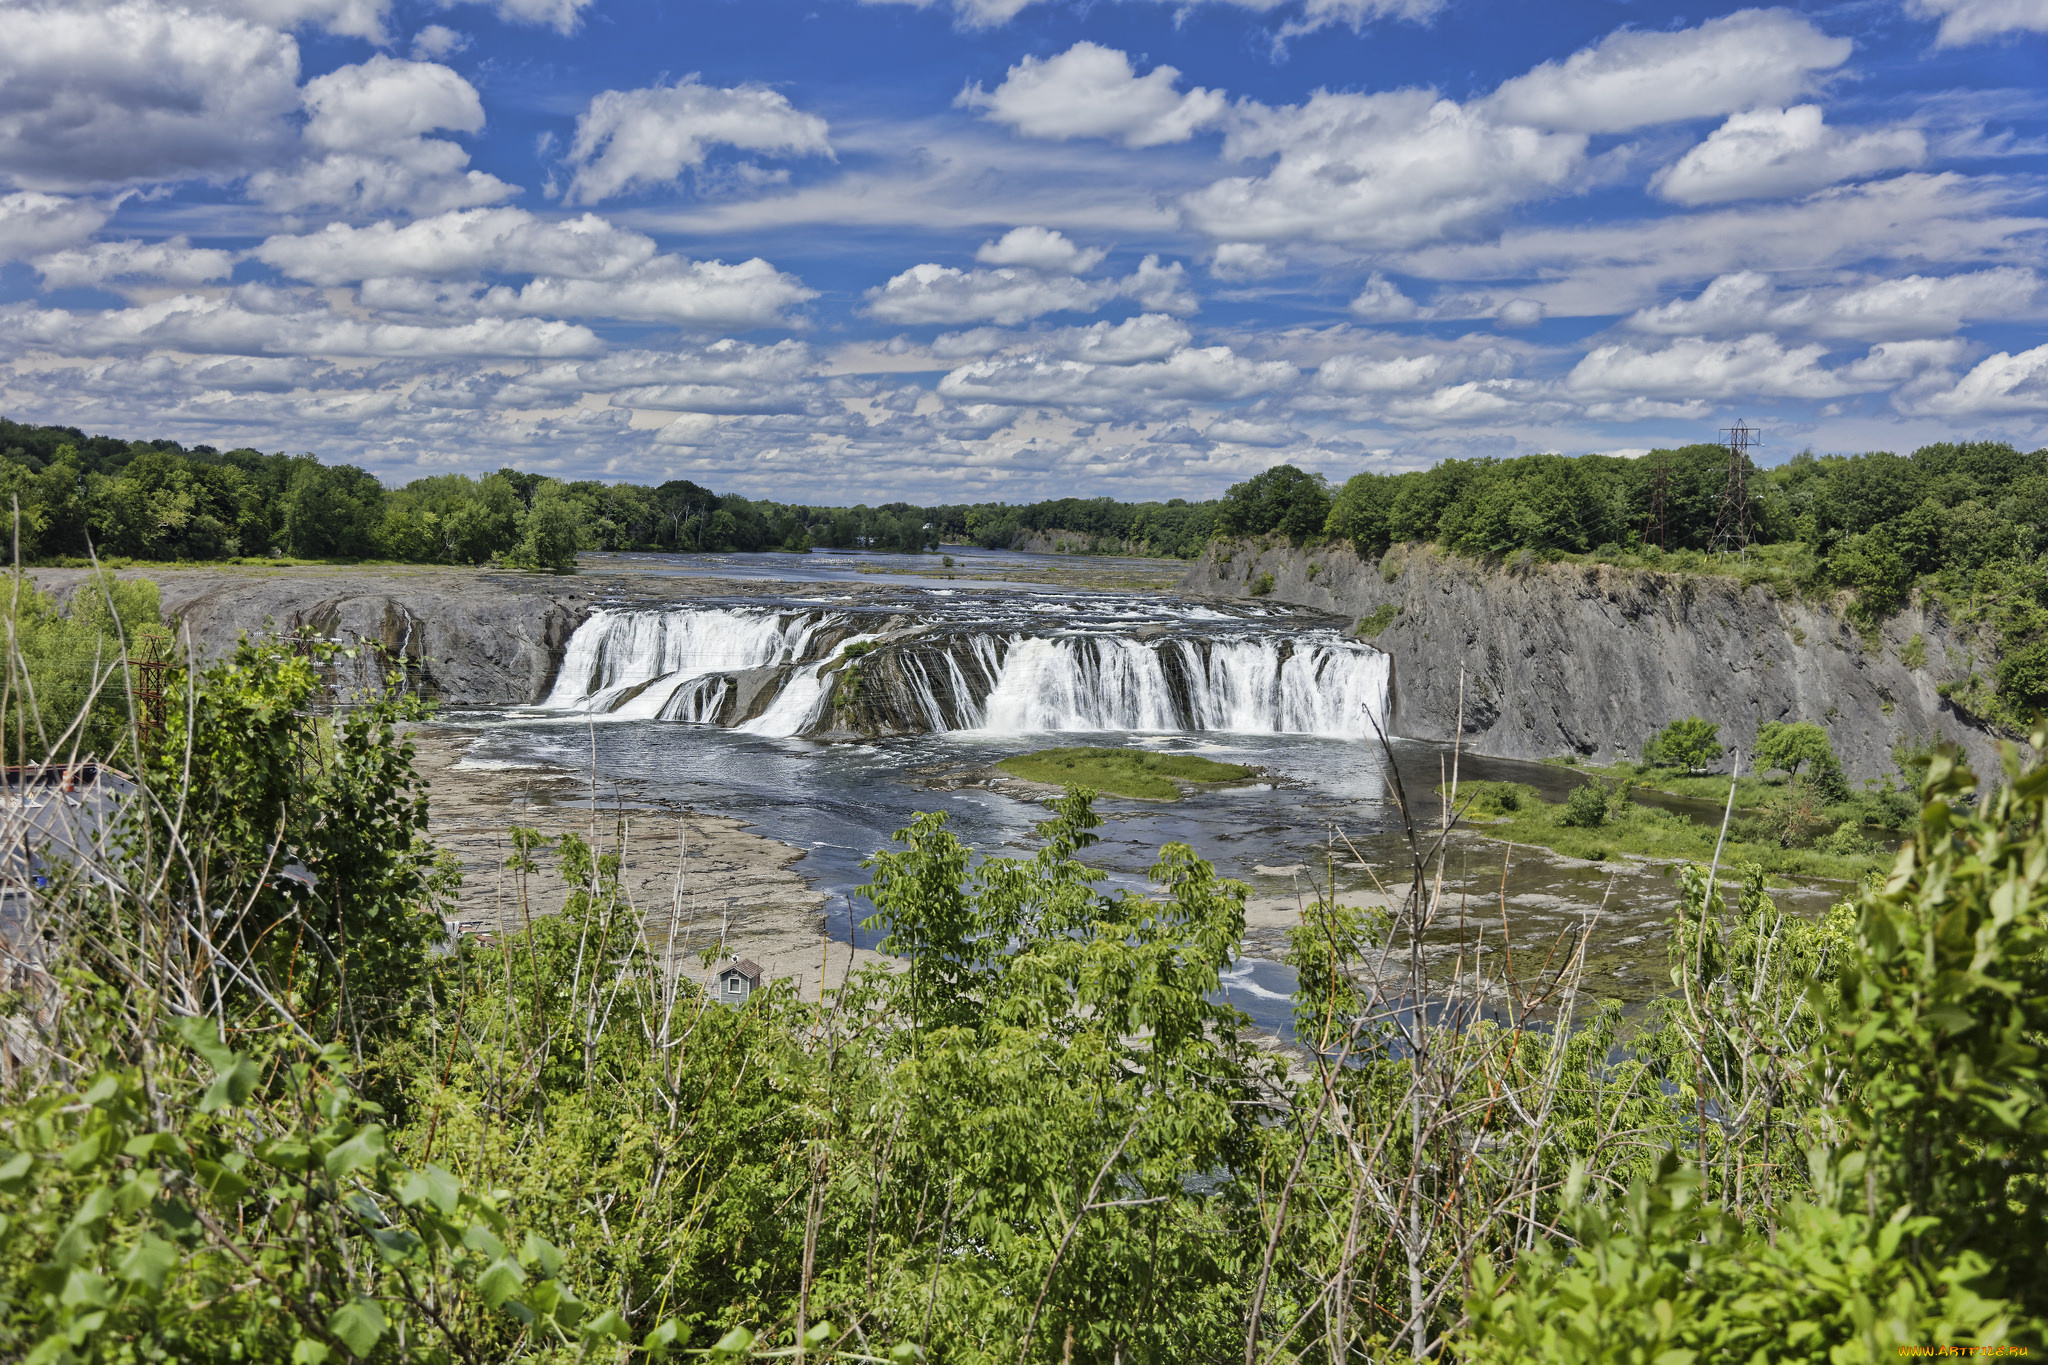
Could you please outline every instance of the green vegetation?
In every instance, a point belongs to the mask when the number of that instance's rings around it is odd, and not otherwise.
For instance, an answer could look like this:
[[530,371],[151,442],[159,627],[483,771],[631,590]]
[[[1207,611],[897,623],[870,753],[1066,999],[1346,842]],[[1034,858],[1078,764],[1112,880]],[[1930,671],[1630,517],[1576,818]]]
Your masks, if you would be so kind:
[[[1681,861],[1711,859],[1719,832],[1718,820],[1711,823],[1636,800],[1637,778],[1631,770],[1612,782],[1596,778],[1571,790],[1565,802],[1549,802],[1528,784],[1467,781],[1457,787],[1458,802],[1490,837],[1541,847],[1574,858],[1609,862],[1625,855]],[[1764,804],[1731,823],[1725,860],[1752,864],[1779,875],[1852,881],[1877,868],[1886,854],[1853,817],[1842,816],[1794,789],[1780,789]],[[1729,779],[1718,780],[1718,799],[1726,799]]]
[[1180,798],[1183,783],[1201,784],[1240,781],[1255,775],[1252,768],[1194,756],[1115,748],[1070,747],[1049,749],[1003,759],[996,765],[1006,773],[1032,782],[1087,788],[1103,794],[1141,799],[1170,801]]
[[1216,529],[1223,534],[1240,536],[1281,535],[1298,544],[1323,537],[1331,506],[1327,482],[1320,474],[1309,474],[1283,463],[1229,489],[1217,507]]
[[1268,571],[1259,574],[1248,583],[1247,592],[1254,597],[1262,597],[1270,594],[1276,586],[1274,575]]
[[1381,634],[1401,613],[1403,609],[1390,602],[1384,602],[1356,624],[1355,633],[1360,638],[1374,638]]
[[[2048,1320],[2048,889],[2048,771],[2020,765],[1987,797],[1947,753],[1927,755],[1925,795],[1894,876],[1818,922],[1783,915],[1754,866],[1682,869],[1669,934],[1672,994],[1624,1036],[1619,1009],[1590,1004],[1584,949],[1510,939],[1431,977],[1422,934],[1442,917],[1440,848],[1419,837],[1387,911],[1345,907],[1312,872],[1290,948],[1300,1052],[1286,1065],[1255,1044],[1219,989],[1244,933],[1246,891],[1176,844],[1159,851],[1146,889],[1104,894],[1083,858],[1101,821],[1081,791],[1057,798],[1023,856],[982,858],[925,814],[869,860],[868,926],[898,959],[811,994],[777,981],[736,1008],[706,998],[621,886],[631,825],[558,841],[509,830],[512,932],[435,947],[452,880],[430,842],[397,701],[325,692],[319,652],[247,647],[226,663],[175,678],[162,734],[139,735],[138,788],[118,832],[34,889],[35,957],[10,977],[0,1098],[0,1356],[45,1364],[804,1360],[806,1365],[1298,1362],[1896,1359],[1905,1348],[2038,1345]],[[1361,976],[1391,953],[1445,1008],[1412,1011]],[[568,890],[542,906],[530,879],[551,860]],[[1500,787],[1489,808],[1524,819],[1533,794]],[[9,677],[76,669],[77,655],[53,653]],[[1592,838],[1636,819],[1607,809]]]
[[1718,763],[1725,755],[1726,749],[1719,739],[1718,726],[1694,716],[1670,723],[1643,747],[1644,762],[1653,766],[1678,768],[1690,773],[1702,772]]

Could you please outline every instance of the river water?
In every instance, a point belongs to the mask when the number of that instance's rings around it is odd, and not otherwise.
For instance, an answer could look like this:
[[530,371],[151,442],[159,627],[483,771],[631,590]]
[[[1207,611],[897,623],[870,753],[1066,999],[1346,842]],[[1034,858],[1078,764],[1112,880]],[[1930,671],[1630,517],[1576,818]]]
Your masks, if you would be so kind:
[[[796,869],[828,896],[828,931],[866,946],[861,862],[922,811],[945,810],[957,835],[984,854],[1028,854],[1043,795],[990,776],[1000,758],[1053,745],[1129,746],[1255,765],[1261,780],[1163,803],[1101,798],[1101,842],[1085,855],[1115,885],[1141,887],[1161,845],[1179,840],[1254,890],[1245,950],[1226,982],[1231,1000],[1263,1027],[1285,1034],[1294,974],[1280,960],[1298,902],[1328,875],[1343,895],[1369,898],[1408,881],[1408,848],[1371,720],[1387,712],[1387,659],[1344,633],[1347,623],[1279,605],[1206,602],[1091,586],[1158,565],[957,552],[955,569],[941,573],[933,556],[614,557],[606,566],[664,578],[748,576],[782,585],[768,596],[705,597],[680,580],[670,604],[621,603],[596,615],[572,638],[553,692],[539,708],[443,715],[475,735],[463,764],[542,774],[596,771],[601,801],[727,813],[806,853]],[[1674,884],[1665,865],[1586,865],[1468,835],[1450,842],[1445,915],[1430,935],[1432,970],[1445,975],[1479,943],[1498,953],[1505,918],[1515,952],[1534,965],[1587,925],[1594,992],[1635,1004],[1668,988],[1663,949]],[[1578,778],[1566,769],[1453,755],[1446,746],[1394,740],[1392,753],[1419,822],[1437,819],[1436,789],[1454,761],[1465,778],[1515,778],[1559,799]],[[1786,893],[1794,908],[1815,910],[1830,899],[1825,889]],[[535,800],[562,787],[535,783]]]

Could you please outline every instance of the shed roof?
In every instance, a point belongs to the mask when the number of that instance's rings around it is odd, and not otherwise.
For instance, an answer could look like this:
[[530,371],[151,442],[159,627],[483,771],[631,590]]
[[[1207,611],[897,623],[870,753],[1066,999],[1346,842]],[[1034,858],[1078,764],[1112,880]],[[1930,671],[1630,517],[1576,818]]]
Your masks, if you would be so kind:
[[719,970],[721,976],[733,971],[737,971],[755,985],[759,984],[764,970],[761,966],[750,959],[741,959],[735,958]]

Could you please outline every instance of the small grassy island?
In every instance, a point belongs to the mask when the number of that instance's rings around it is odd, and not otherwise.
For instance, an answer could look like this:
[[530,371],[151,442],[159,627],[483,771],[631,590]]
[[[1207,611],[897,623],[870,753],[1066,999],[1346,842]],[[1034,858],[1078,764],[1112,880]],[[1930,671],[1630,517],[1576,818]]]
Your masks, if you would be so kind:
[[1191,755],[1167,754],[1124,748],[1069,747],[1048,749],[1004,759],[996,765],[1001,771],[1024,780],[1061,786],[1087,786],[1104,795],[1163,801],[1178,800],[1185,784],[1212,784],[1246,780],[1255,774],[1253,767],[1219,762]]

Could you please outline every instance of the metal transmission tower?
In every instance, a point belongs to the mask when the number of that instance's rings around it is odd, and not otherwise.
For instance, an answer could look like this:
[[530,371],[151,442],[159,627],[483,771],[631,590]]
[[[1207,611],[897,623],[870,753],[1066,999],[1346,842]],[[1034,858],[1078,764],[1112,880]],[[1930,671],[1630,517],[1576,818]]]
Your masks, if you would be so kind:
[[1739,553],[1745,551],[1750,539],[1752,520],[1748,486],[1749,450],[1761,444],[1759,432],[1739,420],[1736,424],[1722,432],[1729,455],[1726,480],[1717,524],[1708,548],[1710,553],[1732,547]]

